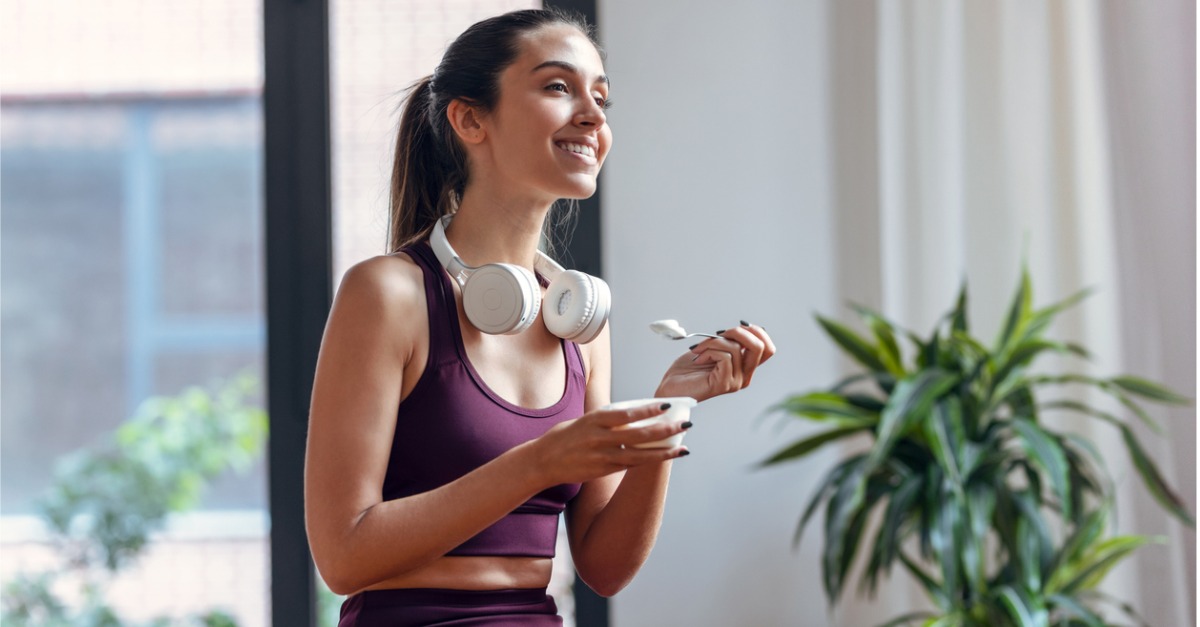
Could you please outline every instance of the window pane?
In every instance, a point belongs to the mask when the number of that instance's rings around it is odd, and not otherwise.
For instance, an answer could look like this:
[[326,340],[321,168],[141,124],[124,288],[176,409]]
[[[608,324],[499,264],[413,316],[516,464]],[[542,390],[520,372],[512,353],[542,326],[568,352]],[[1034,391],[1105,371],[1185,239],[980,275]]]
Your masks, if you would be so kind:
[[264,344],[261,171],[261,6],[258,2],[148,3],[141,0],[114,0],[100,5],[14,0],[0,5],[0,56],[13,60],[0,79],[0,204],[0,280],[3,286],[0,364],[4,371],[0,507],[0,577],[6,585],[5,610],[47,588],[62,601],[61,623],[81,625],[90,609],[81,601],[86,579],[98,584],[98,604],[124,621],[178,620],[219,610],[244,626],[269,624],[263,368]]

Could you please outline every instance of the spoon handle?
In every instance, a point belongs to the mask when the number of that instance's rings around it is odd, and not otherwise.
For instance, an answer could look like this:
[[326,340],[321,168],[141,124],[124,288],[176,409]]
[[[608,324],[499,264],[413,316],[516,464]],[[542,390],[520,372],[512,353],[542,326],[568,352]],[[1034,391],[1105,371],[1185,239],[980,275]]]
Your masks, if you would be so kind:
[[682,339],[694,337],[704,337],[716,339],[721,339],[721,336],[713,334],[705,333],[690,333],[673,339]]

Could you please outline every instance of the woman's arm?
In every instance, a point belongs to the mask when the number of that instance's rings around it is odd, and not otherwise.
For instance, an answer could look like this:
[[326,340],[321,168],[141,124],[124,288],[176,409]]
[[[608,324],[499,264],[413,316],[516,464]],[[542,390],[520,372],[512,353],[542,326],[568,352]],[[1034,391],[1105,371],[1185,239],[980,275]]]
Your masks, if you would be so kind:
[[670,435],[663,426],[614,432],[611,427],[660,413],[657,409],[603,412],[559,425],[540,438],[516,447],[453,482],[422,494],[384,502],[381,495],[402,390],[414,383],[404,379],[405,368],[429,331],[421,270],[405,258],[380,257],[359,264],[346,273],[330,314],[317,363],[310,417],[305,472],[305,512],[310,546],[320,573],[333,592],[345,595],[428,564],[489,526],[544,489],[560,483],[581,482],[634,465],[661,461],[663,451],[622,450],[616,445],[618,434],[622,441],[652,441]]
[[[581,579],[601,596],[612,596],[628,584],[648,557],[653,546],[660,526],[671,464],[669,460],[603,476],[584,483],[578,495],[570,503],[565,516],[574,565]],[[589,347],[589,366],[585,411],[590,412],[609,403],[611,399],[611,355],[609,331],[607,327]],[[671,450],[671,458],[683,451]]]
[[406,367],[421,336],[427,334],[428,325],[421,270],[406,259],[381,256],[355,266],[344,277],[328,321],[317,364],[310,416],[305,474],[306,523],[314,559],[324,579],[335,593],[347,594],[431,562],[491,524],[546,487],[521,458],[526,454],[515,449],[442,488],[407,498],[382,502],[381,488],[386,471]]
[[[660,528],[670,472],[673,455],[662,463],[644,465],[587,482],[570,505],[567,514],[568,531],[573,560],[580,577],[599,594],[611,597],[630,582],[649,556]],[[672,364],[655,393],[655,397],[688,396],[701,400],[741,389],[748,385],[755,369],[774,354],[775,347],[762,328],[745,325],[724,332],[725,339],[700,343]],[[592,351],[587,406],[588,411],[610,402],[611,356],[607,329],[598,339]]]

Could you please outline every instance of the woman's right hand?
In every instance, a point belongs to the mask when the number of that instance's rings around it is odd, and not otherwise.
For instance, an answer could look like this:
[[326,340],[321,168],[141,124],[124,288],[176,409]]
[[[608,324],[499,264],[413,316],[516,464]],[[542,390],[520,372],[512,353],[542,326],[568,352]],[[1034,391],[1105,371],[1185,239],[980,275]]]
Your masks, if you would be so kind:
[[587,482],[596,478],[637,466],[674,459],[688,454],[686,447],[646,449],[634,448],[634,445],[661,440],[682,432],[691,426],[690,422],[658,423],[643,427],[620,428],[630,423],[660,415],[670,406],[650,404],[645,406],[619,410],[599,409],[555,426],[538,438],[528,443],[540,473],[552,485]]

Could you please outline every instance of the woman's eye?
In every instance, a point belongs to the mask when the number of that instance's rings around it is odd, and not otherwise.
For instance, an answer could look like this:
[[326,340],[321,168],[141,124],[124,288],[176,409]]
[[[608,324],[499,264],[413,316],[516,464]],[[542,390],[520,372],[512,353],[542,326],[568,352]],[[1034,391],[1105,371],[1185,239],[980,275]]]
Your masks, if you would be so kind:
[[610,109],[613,105],[611,100],[600,97],[596,97],[595,101],[602,109],[606,110]]
[[565,93],[568,91],[567,86],[561,83],[552,83],[545,88],[548,90],[559,91]]

